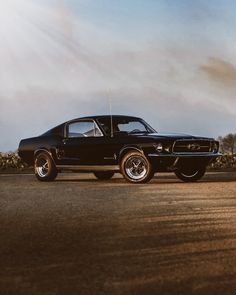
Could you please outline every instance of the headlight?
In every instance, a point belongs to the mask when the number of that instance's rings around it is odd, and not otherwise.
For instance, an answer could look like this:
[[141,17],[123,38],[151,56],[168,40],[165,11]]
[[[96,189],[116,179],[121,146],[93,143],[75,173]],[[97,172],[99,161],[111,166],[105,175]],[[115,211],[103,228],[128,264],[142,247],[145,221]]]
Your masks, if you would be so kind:
[[159,143],[155,145],[156,151],[160,153],[161,152],[163,151],[163,145],[160,143]]

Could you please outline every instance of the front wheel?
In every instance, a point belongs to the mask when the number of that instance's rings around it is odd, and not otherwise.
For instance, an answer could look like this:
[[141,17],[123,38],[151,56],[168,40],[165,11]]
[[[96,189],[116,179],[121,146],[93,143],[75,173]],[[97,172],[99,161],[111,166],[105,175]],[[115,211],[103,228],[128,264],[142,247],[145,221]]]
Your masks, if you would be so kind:
[[195,182],[201,179],[204,175],[206,171],[206,167],[201,167],[203,168],[194,168],[196,169],[190,168],[182,168],[176,171],[175,170],[175,175],[181,180],[185,182]]
[[121,172],[125,179],[132,183],[145,183],[150,181],[154,175],[154,173],[151,164],[147,158],[146,159],[145,155],[140,152],[135,151],[131,151],[124,156],[121,161],[120,168],[121,168]]
[[108,171],[97,171],[99,172],[94,172],[95,177],[100,180],[108,180],[112,178],[114,174],[114,172]]
[[57,170],[52,159],[48,153],[44,152],[38,154],[35,159],[35,174],[38,180],[43,181],[53,181],[57,176]]

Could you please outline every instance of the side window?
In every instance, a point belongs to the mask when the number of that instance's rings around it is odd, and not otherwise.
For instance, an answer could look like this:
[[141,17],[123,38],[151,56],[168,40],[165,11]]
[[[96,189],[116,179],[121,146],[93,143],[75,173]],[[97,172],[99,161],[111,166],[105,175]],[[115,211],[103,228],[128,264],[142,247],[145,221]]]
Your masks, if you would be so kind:
[[97,137],[104,136],[93,121],[82,121],[80,122],[76,122],[69,124],[68,131],[68,137],[72,138],[73,137]]
[[143,132],[147,131],[147,130],[143,124],[137,121],[129,121],[131,122],[122,123],[118,124],[119,131],[125,131],[129,133],[130,132],[134,131]]

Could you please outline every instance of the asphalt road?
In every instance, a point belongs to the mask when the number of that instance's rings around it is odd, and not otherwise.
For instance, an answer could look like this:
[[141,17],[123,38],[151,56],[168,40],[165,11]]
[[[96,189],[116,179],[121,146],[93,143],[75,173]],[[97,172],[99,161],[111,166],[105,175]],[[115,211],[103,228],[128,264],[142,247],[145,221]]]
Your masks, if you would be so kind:
[[54,183],[40,183],[31,175],[0,175],[0,294],[44,295],[65,294],[113,294],[161,294],[181,295],[200,294],[236,294],[236,173],[210,173],[200,182],[192,184],[181,182],[170,174],[157,176],[149,185],[134,185],[126,183],[118,174],[113,180],[102,182],[98,181],[91,175],[71,174],[59,176]]

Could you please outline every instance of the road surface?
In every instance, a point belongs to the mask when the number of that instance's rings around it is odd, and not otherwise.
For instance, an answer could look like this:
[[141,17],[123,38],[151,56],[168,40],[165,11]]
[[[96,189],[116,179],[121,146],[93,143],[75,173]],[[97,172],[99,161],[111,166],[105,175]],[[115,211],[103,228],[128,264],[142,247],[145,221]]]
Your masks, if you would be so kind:
[[40,183],[31,175],[0,175],[0,294],[44,295],[65,294],[99,295],[104,294],[120,295],[131,294],[169,294],[173,295],[208,294],[220,295],[236,294],[236,173],[210,173],[199,183],[182,183],[170,174],[157,176],[147,185],[134,185],[127,183],[118,175],[113,180],[102,182],[97,180],[90,174],[61,174],[54,183]]

